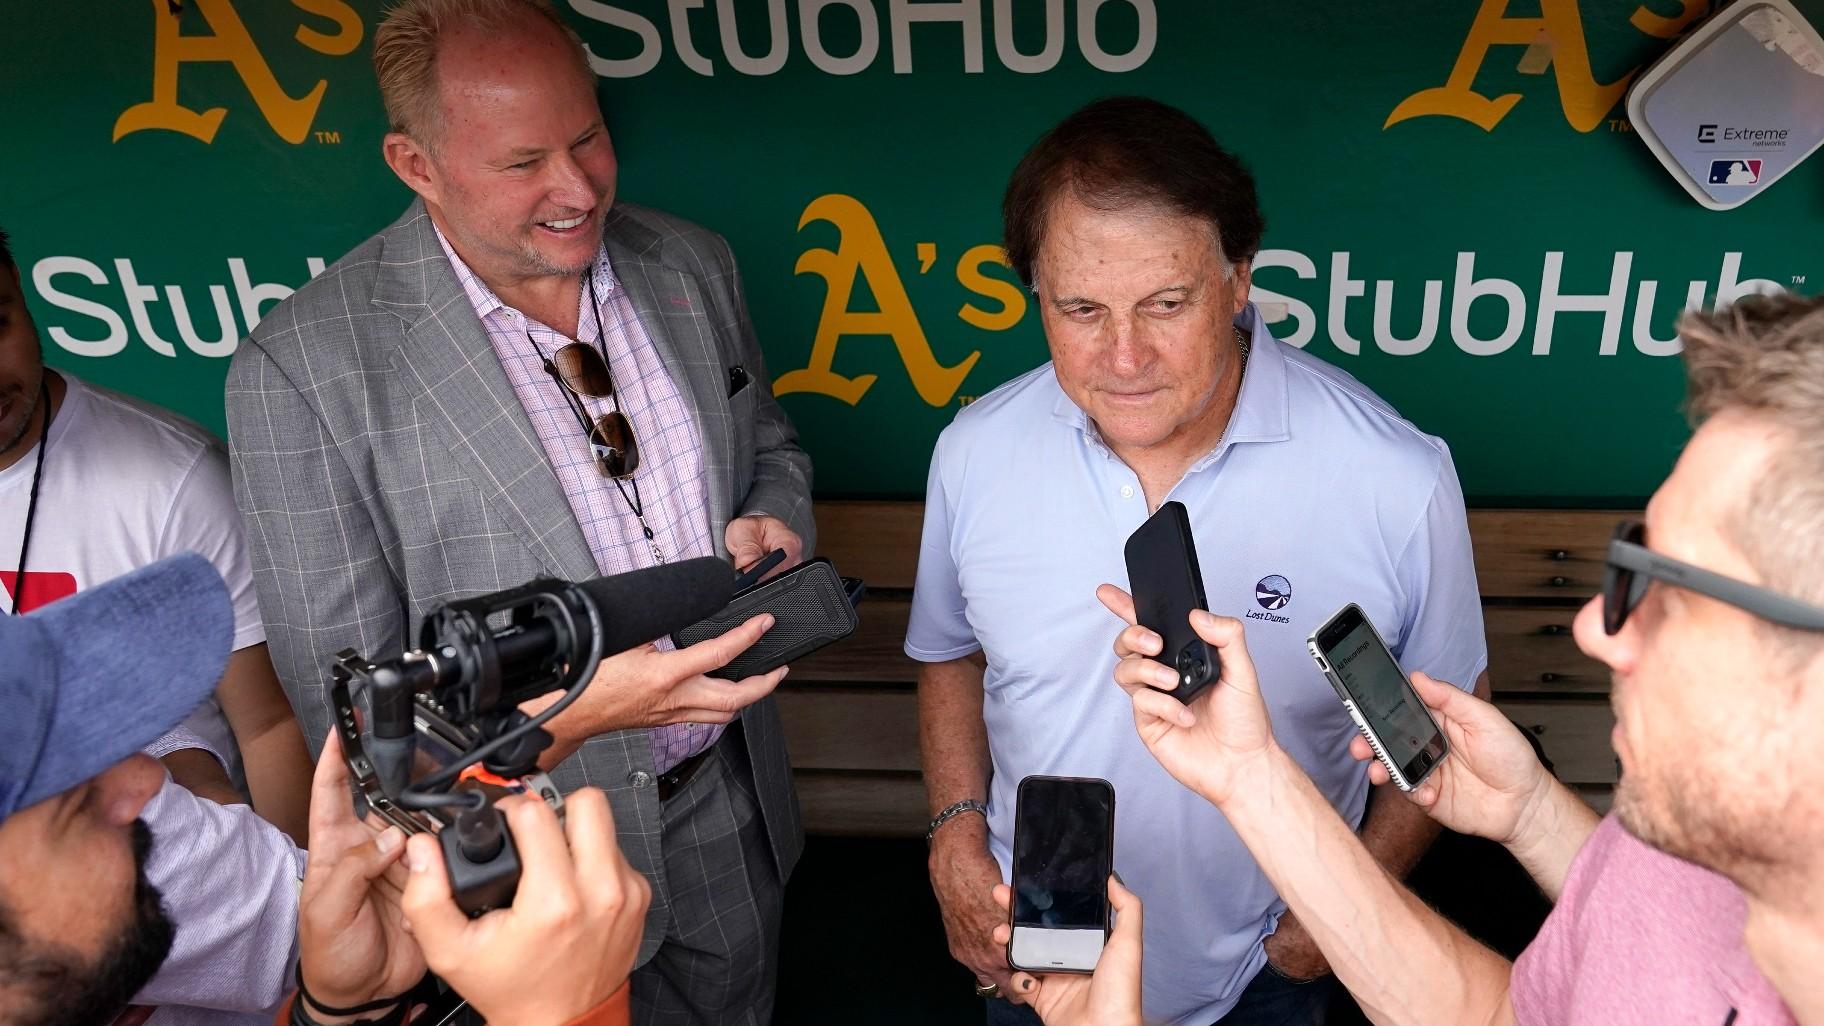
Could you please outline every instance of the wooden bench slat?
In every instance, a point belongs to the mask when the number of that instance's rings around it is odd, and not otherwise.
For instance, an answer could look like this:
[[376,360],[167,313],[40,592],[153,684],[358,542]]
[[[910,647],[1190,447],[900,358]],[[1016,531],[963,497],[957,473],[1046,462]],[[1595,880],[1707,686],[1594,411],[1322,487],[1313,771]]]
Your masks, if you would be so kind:
[[1570,631],[1577,609],[1573,607],[1507,606],[1484,608],[1485,628],[1490,658],[1491,678],[1496,694],[1524,693],[1607,694],[1612,680],[1607,667],[1581,653]]
[[[1549,606],[1503,606],[1484,608],[1492,677],[1497,692],[1606,694],[1610,685],[1607,669],[1580,653],[1570,632],[1576,608]],[[905,655],[902,647],[911,604],[906,599],[873,597],[859,606],[860,622],[854,635],[794,664],[789,682],[893,683],[915,684],[920,664]]]
[[922,837],[929,819],[924,784],[917,775],[888,776],[814,772],[796,772],[794,776],[806,831],[815,834],[842,836],[891,837]]
[[918,746],[916,693],[900,690],[836,690],[822,688],[779,691],[778,702],[793,768],[917,772],[921,769]]
[[1573,786],[1612,785],[1618,781],[1619,773],[1610,737],[1615,720],[1609,705],[1601,702],[1514,699],[1498,701],[1497,705],[1515,723],[1534,734],[1546,753],[1558,778]]
[[870,588],[908,589],[913,587],[921,539],[924,502],[920,501],[819,501],[812,506],[818,530],[817,555],[831,558],[842,575],[862,578]]
[[[1487,598],[1585,599],[1599,590],[1605,549],[1616,520],[1639,514],[1613,510],[1479,509],[1468,512],[1481,593]],[[862,577],[875,588],[910,588],[914,584],[924,503],[916,501],[827,501],[816,504],[820,554],[832,558],[845,575]]]
[[[841,691],[803,689],[780,692],[779,703],[794,766],[810,769],[917,772],[919,768],[916,695],[905,690]],[[1614,719],[1606,703],[1568,700],[1503,699],[1497,703],[1504,713],[1538,738],[1561,779],[1576,785],[1612,785],[1619,778],[1609,738]]]
[[1618,519],[1641,516],[1636,512],[1612,510],[1576,510],[1490,509],[1469,511],[1469,523],[1478,574],[1478,587],[1484,598],[1523,598],[1585,601],[1600,590],[1606,547]]

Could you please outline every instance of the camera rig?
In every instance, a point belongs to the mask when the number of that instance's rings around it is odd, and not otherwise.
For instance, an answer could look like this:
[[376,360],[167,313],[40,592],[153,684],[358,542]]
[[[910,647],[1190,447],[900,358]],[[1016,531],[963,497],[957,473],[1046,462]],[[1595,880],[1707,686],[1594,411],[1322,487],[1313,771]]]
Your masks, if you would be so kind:
[[[495,801],[510,794],[532,794],[562,812],[562,799],[553,781],[538,768],[538,759],[553,739],[543,726],[582,696],[604,654],[622,651],[685,627],[723,607],[733,590],[734,570],[721,560],[705,557],[580,583],[541,578],[516,588],[445,604],[424,619],[417,648],[377,663],[350,649],[339,652],[332,663],[330,695],[344,760],[367,807],[408,834],[437,832],[457,905],[472,916],[510,904],[519,880],[519,855]],[[561,696],[532,715],[519,708],[525,703],[561,690]],[[366,699],[365,725],[355,703]]]

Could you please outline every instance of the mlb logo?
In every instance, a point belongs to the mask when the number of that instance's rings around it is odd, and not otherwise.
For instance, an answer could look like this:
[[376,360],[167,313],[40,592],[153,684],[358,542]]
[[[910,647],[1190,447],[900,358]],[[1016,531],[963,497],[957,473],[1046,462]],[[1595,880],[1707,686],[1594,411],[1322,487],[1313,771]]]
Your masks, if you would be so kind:
[[1712,185],[1745,186],[1759,184],[1763,161],[1759,159],[1733,159],[1711,161],[1708,182]]

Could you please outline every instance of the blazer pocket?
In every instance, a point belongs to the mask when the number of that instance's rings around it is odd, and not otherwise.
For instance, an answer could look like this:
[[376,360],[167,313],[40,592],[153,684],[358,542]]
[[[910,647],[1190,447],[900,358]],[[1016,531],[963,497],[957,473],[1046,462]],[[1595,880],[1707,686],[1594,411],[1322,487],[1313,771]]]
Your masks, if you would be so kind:
[[732,398],[744,390],[749,390],[752,384],[752,379],[743,366],[736,364],[729,368],[727,376],[727,397]]

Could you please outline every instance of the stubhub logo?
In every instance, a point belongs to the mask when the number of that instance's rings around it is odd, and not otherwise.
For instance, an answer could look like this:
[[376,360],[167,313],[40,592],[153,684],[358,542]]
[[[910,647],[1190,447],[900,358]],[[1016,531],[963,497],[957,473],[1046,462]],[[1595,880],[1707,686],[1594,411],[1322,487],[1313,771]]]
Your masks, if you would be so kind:
[[[52,341],[75,356],[108,357],[121,353],[129,343],[128,319],[139,339],[152,351],[166,357],[177,357],[177,345],[167,336],[173,332],[186,349],[204,358],[232,356],[240,338],[257,324],[264,312],[294,293],[290,285],[254,281],[244,258],[227,258],[228,283],[207,285],[208,305],[213,308],[213,325],[205,314],[200,327],[184,287],[143,283],[130,259],[113,259],[113,276],[99,263],[75,256],[50,256],[37,261],[29,276],[39,295],[51,306],[78,319],[46,318],[40,325]],[[324,259],[312,256],[304,262],[308,278],[324,271]],[[118,311],[125,308],[127,320]]]

